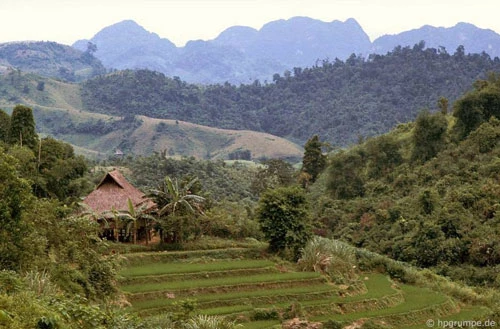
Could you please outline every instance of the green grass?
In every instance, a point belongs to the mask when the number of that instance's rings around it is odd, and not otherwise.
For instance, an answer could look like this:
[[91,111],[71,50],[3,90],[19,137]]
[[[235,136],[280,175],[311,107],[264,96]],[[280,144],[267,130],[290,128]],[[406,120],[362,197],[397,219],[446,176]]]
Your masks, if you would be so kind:
[[273,262],[266,260],[237,260],[233,261],[216,262],[200,263],[156,263],[130,267],[126,268],[120,272],[120,275],[124,277],[133,277],[148,276],[173,274],[205,272],[218,271],[226,271],[238,269],[247,269],[256,268],[271,267],[275,265]]
[[226,315],[230,314],[248,312],[253,310],[254,306],[250,304],[242,305],[236,305],[217,307],[201,310],[200,309],[200,314],[209,315]]
[[186,262],[190,263],[212,261],[217,260],[219,261],[233,259],[260,259],[265,247],[248,248],[238,247],[231,247],[233,248],[214,249],[171,251],[166,251],[160,252],[156,251],[138,252],[126,255],[127,264],[125,264],[126,268],[138,266],[142,266],[154,264],[167,263],[177,263]]
[[170,282],[148,283],[133,285],[128,285],[122,286],[122,290],[129,293],[138,293],[171,290],[192,289],[217,286],[225,286],[251,283],[255,284],[267,282],[277,282],[295,280],[301,280],[321,277],[318,273],[306,272],[289,272],[287,273],[273,273],[253,275],[242,277],[237,276],[233,277],[195,280]]
[[362,300],[379,298],[384,296],[396,294],[396,290],[392,287],[388,277],[382,274],[374,273],[365,276],[369,279],[363,281],[367,289],[367,293],[351,296],[344,297],[341,301],[346,303],[351,302]]
[[[330,292],[335,293],[335,288],[326,284],[311,284],[313,285],[276,289],[258,289],[251,291],[235,291],[226,293],[210,294],[204,294],[196,295],[195,299],[198,303],[209,302],[216,300],[217,301],[222,302],[230,300],[234,300],[241,301],[245,299],[249,300],[253,298],[266,297],[276,297],[291,296],[318,293],[326,293]],[[157,308],[169,306],[178,301],[178,299],[158,298],[159,299],[144,300],[133,302],[132,305],[133,310],[139,310],[151,308]]]
[[[487,316],[490,311],[486,308],[479,306],[471,306],[463,308],[459,313],[443,317],[435,318],[431,318],[434,322],[437,329],[438,320],[445,321],[471,321],[475,320],[480,321],[484,321],[488,320]],[[430,327],[425,323],[417,324],[412,326],[404,327],[404,329],[427,329]]]
[[324,321],[328,320],[345,321],[352,321],[363,318],[371,318],[404,313],[424,309],[432,306],[441,304],[447,301],[448,297],[442,294],[430,290],[426,288],[422,288],[408,285],[402,285],[401,288],[405,297],[405,302],[393,307],[389,308],[344,314],[340,314],[327,316],[322,316],[314,318],[315,320]]
[[[386,276],[379,274],[369,274],[364,282],[369,290],[365,293],[358,296],[344,297],[337,295],[338,288],[325,283],[288,288],[274,289],[260,289],[256,287],[255,290],[247,291],[232,291],[224,293],[199,294],[194,297],[198,304],[198,309],[200,313],[211,315],[224,315],[241,313],[246,314],[250,313],[254,308],[265,308],[276,307],[280,309],[286,309],[292,302],[299,301],[303,307],[321,308],[333,304],[355,303],[359,301],[363,302],[396,294],[398,291],[391,287],[391,283]],[[142,300],[136,302],[132,301],[132,311],[137,312],[142,315],[151,314],[173,310],[174,304],[183,298],[165,298]],[[326,297],[325,293],[332,296]]]

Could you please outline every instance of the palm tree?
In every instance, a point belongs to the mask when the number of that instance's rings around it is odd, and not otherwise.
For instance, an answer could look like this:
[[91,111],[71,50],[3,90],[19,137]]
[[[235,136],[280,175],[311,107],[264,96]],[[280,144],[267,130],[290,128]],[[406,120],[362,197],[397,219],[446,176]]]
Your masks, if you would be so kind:
[[169,224],[174,227],[175,240],[180,242],[182,240],[183,226],[182,219],[178,214],[195,213],[203,214],[202,206],[206,198],[191,193],[190,188],[198,181],[197,177],[191,180],[183,186],[179,186],[177,180],[173,181],[170,177],[166,176],[160,188],[156,190],[152,190],[148,196],[153,199],[158,206],[159,209],[158,214],[160,219],[171,218],[173,222],[169,223],[164,222],[162,226],[166,226]]
[[156,219],[148,213],[147,205],[143,205],[136,208],[130,198],[127,200],[127,204],[128,208],[127,211],[119,211],[116,216],[123,221],[126,226],[127,230],[127,234],[129,233],[131,228],[133,228],[133,243],[136,244],[137,242],[137,223],[139,220],[143,220],[146,228],[146,246],[148,243],[149,238],[147,230],[149,226],[148,223]]

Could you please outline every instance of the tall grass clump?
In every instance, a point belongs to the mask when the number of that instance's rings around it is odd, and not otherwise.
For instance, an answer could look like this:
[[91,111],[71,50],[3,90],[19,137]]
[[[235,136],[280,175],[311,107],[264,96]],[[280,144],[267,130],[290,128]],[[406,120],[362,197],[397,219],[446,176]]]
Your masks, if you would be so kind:
[[234,329],[242,326],[233,321],[227,320],[226,318],[219,316],[197,315],[189,320],[184,324],[183,328],[188,329]]
[[32,270],[24,274],[23,280],[26,286],[27,290],[34,292],[38,296],[51,296],[56,295],[60,292],[58,287],[52,283],[49,273],[45,271],[34,271]]
[[352,282],[358,278],[357,271],[356,249],[348,244],[336,240],[332,240],[316,236],[307,243],[305,247],[301,251],[301,256],[298,262],[298,270],[319,272],[327,275],[335,282],[341,284]]

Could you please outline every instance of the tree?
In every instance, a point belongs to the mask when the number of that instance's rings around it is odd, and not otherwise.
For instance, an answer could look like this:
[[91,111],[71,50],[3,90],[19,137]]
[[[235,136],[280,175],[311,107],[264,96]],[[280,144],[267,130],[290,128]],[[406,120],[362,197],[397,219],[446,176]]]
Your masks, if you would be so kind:
[[310,175],[311,184],[315,181],[319,175],[324,169],[326,165],[326,155],[323,154],[322,149],[324,143],[320,142],[318,135],[315,135],[306,142],[304,149],[305,149],[303,159],[302,171]]
[[0,109],[0,141],[6,142],[8,141],[8,137],[10,126],[10,116],[4,111]]
[[82,178],[87,170],[87,164],[85,158],[80,155],[75,155],[72,145],[47,137],[42,140],[39,165],[42,176],[47,181],[47,191],[51,194],[62,200],[68,197],[78,197],[82,189],[86,188],[85,183]]
[[38,145],[38,137],[35,131],[35,123],[33,115],[31,108],[21,105],[17,105],[13,110],[11,117],[8,141],[11,144],[18,144],[22,146],[26,146],[33,150],[37,149]]
[[294,183],[294,175],[295,171],[292,165],[284,160],[276,159],[271,159],[263,162],[264,168],[260,169],[256,174],[251,184],[251,188],[254,193],[258,195],[268,189],[272,188],[276,188],[280,186],[288,186]]
[[166,176],[162,185],[157,189],[150,192],[148,196],[152,198],[158,206],[159,210],[158,213],[160,217],[160,223],[163,229],[169,230],[173,234],[172,238],[173,242],[182,242],[185,234],[185,228],[183,224],[183,220],[182,215],[198,213],[203,213],[202,206],[205,201],[205,198],[191,193],[191,187],[199,180],[196,178],[192,179],[186,184],[180,187],[176,179],[174,182],[170,177]]
[[25,225],[22,219],[23,213],[29,203],[31,196],[29,185],[27,181],[17,176],[16,164],[16,159],[9,155],[5,154],[0,147],[0,245],[0,269],[18,270],[21,265],[22,260],[24,237],[26,233]]
[[392,135],[383,135],[376,138],[371,139],[366,142],[366,152],[368,160],[367,165],[367,173],[369,178],[377,178],[386,175],[397,166],[402,163],[403,159],[399,150],[400,146],[397,140]]
[[449,102],[447,98],[443,97],[440,97],[437,103],[438,107],[443,115],[447,115],[448,111],[448,106]]
[[346,152],[339,152],[332,157],[330,165],[328,168],[328,174],[327,189],[331,192],[333,197],[337,199],[350,199],[363,196],[365,192],[364,181],[361,173],[364,168],[364,159],[357,151],[348,151]]
[[125,222],[127,231],[129,233],[132,225],[133,237],[133,244],[137,244],[137,222],[143,219],[146,229],[146,245],[148,245],[149,237],[149,233],[150,222],[154,221],[154,217],[149,214],[148,210],[146,205],[140,206],[136,208],[130,198],[127,201],[127,211],[121,211],[116,214],[117,218]]
[[298,187],[282,187],[265,192],[260,199],[257,211],[257,217],[264,235],[269,242],[269,251],[287,254],[288,252],[296,261],[300,254],[300,249],[304,247],[306,243],[311,236],[311,229],[309,221],[309,215],[305,192]]
[[444,148],[447,129],[448,127],[448,123],[444,115],[441,113],[430,114],[428,111],[424,111],[419,114],[415,122],[415,127],[413,133],[413,145],[412,160],[421,162],[425,162],[430,159],[436,156],[438,152]]
[[474,90],[468,93],[457,101],[454,105],[454,110],[453,115],[458,119],[454,128],[454,133],[460,141],[464,139],[482,123],[487,121],[493,116],[500,119],[500,76],[491,75],[488,80],[479,80],[474,83]]

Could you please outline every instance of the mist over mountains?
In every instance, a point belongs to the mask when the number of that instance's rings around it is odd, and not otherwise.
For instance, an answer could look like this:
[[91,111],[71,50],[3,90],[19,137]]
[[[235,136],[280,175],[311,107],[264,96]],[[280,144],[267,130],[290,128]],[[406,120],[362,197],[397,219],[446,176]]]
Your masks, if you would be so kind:
[[178,47],[170,41],[146,30],[132,20],[126,20],[104,28],[93,37],[75,42],[73,47],[86,52],[89,42],[97,46],[97,51],[93,54],[109,69],[150,69],[172,76],[178,76],[187,82],[198,83],[250,83],[256,80],[272,82],[274,74],[279,74],[297,67],[311,67],[325,60],[346,59],[353,54],[366,57],[372,54],[385,54],[398,46],[411,47],[423,40],[427,48],[435,48],[453,54],[459,46],[463,46],[466,53],[480,53],[484,52],[493,58],[500,56],[500,35],[491,30],[479,28],[471,24],[461,23],[449,28],[426,26],[394,35],[386,35],[378,38],[371,42],[368,36],[355,19],[351,18],[343,22],[337,20],[326,22],[306,17],[295,17],[290,19],[273,21],[265,25],[259,30],[243,26],[234,26],[227,29],[214,39],[206,41],[200,40],[189,41],[184,47]]

